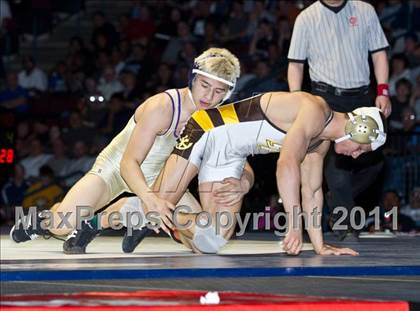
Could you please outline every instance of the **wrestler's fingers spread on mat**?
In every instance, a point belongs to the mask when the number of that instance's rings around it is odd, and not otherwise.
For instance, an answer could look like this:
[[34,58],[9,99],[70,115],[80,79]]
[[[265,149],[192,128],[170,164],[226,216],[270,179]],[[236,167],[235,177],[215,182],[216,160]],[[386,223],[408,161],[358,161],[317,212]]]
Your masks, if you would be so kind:
[[341,254],[356,256],[360,255],[359,254],[358,252],[353,250],[354,249],[346,248],[342,248],[341,250]]
[[169,230],[173,230],[174,228],[174,226],[172,222],[172,214],[170,213],[165,213],[161,218],[162,222],[161,227],[165,232],[169,233]]
[[170,230],[169,230],[167,225],[163,219],[162,217],[161,219],[160,228],[166,233],[169,235],[170,235]]
[[289,241],[283,243],[283,249],[287,252],[291,251],[293,246],[294,240],[295,239],[292,239],[288,240]]
[[294,240],[290,249],[289,253],[293,255],[298,255],[300,252],[300,241],[298,240]]

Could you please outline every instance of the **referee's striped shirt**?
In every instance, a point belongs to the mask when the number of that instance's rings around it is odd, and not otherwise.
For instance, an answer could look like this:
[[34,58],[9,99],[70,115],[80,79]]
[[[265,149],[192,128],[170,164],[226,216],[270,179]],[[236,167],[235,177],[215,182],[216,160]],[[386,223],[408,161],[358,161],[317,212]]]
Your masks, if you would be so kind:
[[389,48],[388,43],[374,9],[370,4],[356,0],[344,1],[342,6],[333,9],[321,1],[317,1],[301,12],[298,16],[295,23],[288,55],[289,62],[304,62],[307,58],[309,66],[310,77],[312,81],[323,82],[341,88],[355,88],[369,84],[369,73],[368,54]]

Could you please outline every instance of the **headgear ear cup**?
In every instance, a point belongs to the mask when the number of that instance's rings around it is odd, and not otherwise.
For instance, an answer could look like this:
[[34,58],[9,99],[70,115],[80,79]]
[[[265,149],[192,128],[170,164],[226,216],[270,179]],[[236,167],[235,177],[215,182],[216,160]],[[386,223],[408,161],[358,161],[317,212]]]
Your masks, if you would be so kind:
[[362,107],[348,113],[349,119],[346,123],[345,128],[345,136],[342,137],[335,140],[336,143],[349,139],[357,143],[364,144],[371,144],[372,150],[376,150],[386,142],[386,131],[383,118],[379,109],[375,107]]

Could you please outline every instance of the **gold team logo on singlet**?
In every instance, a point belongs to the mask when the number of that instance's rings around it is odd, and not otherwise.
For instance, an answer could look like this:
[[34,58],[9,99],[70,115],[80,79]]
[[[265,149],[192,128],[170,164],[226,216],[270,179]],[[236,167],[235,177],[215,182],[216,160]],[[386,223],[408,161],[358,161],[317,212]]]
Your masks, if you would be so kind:
[[191,147],[193,144],[191,141],[190,143],[189,136],[187,135],[180,138],[178,143],[177,143],[175,148],[179,150],[185,150]]
[[270,139],[266,139],[266,140],[265,144],[258,144],[258,148],[269,151],[270,152],[279,152],[281,147],[281,144],[274,141],[275,140]]

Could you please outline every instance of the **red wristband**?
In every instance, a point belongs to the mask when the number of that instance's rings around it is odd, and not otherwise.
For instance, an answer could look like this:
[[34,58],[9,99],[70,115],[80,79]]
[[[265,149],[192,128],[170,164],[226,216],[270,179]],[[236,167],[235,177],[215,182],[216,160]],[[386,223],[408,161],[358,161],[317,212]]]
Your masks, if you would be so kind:
[[377,87],[377,96],[384,96],[389,97],[389,85],[385,83],[381,84],[378,84]]

